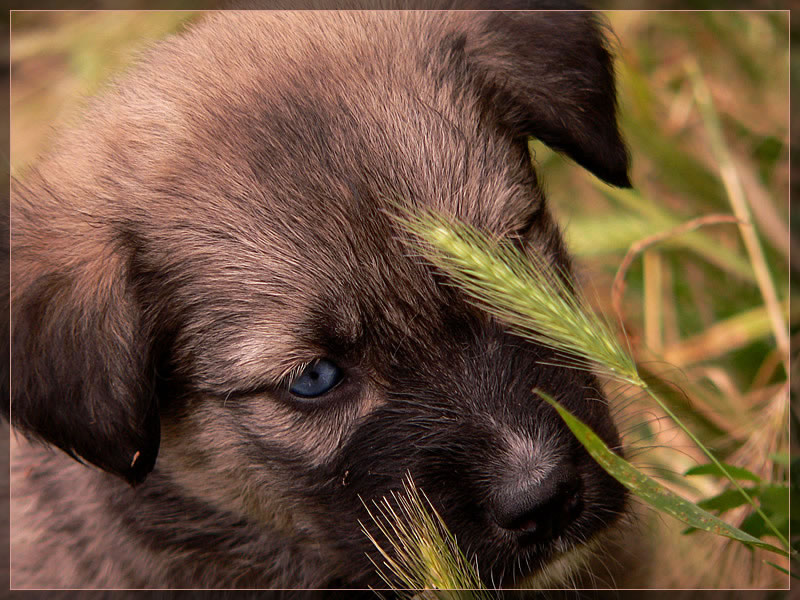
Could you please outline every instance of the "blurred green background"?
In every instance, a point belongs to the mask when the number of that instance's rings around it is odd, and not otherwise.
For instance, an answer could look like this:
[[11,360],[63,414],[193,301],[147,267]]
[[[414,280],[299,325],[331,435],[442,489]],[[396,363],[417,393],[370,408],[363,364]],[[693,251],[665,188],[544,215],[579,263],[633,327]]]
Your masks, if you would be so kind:
[[[612,12],[605,13],[617,62],[621,125],[633,158],[633,192],[612,189],[534,140],[531,147],[554,210],[578,259],[579,274],[590,301],[612,319],[620,319],[641,369],[703,440],[729,462],[749,468],[767,480],[787,485],[790,454],[789,421],[797,431],[797,413],[791,414],[789,372],[796,363],[785,342],[797,342],[800,303],[788,301],[799,292],[790,286],[790,260],[800,266],[797,248],[790,243],[789,87],[790,83],[789,12]],[[129,66],[133,58],[156,40],[202,17],[202,12],[15,12],[11,14],[10,78],[11,94],[11,173],[22,177],[57,129],[67,125],[86,100]],[[665,557],[652,578],[653,586],[711,587],[786,586],[786,577],[746,551],[704,534],[682,535],[679,526],[654,520],[653,544]],[[725,484],[713,478],[678,476],[702,459],[700,453],[652,406],[623,390],[613,390],[619,422],[632,453],[653,474],[696,502],[723,493]],[[612,282],[632,246],[623,290],[612,303]],[[734,214],[755,224],[756,247],[742,243],[749,227],[724,220]],[[749,517],[744,509],[732,509],[724,515],[739,525]],[[788,522],[788,508],[770,506],[772,513]],[[717,567],[709,574],[710,556]]]

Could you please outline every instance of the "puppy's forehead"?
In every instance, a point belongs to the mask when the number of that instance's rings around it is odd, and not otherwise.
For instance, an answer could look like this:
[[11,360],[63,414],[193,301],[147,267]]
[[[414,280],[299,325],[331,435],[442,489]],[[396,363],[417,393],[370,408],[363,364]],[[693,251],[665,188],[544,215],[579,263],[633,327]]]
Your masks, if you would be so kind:
[[[227,14],[216,18],[209,36],[200,31],[176,42],[176,52],[162,54],[162,91],[185,125],[181,134],[189,148],[208,148],[207,152],[184,152],[170,158],[177,173],[196,173],[215,168],[224,177],[233,177],[234,192],[258,202],[261,198],[282,212],[297,213],[313,208],[362,211],[363,205],[349,202],[350,191],[356,188],[370,205],[379,209],[382,196],[433,206],[492,229],[511,230],[532,202],[530,169],[519,169],[527,157],[519,145],[498,134],[497,125],[488,118],[465,73],[450,64],[451,40],[460,24],[419,12],[301,13]],[[193,57],[213,51],[213,59],[199,69]],[[193,88],[190,95],[173,88]]]
[[[399,239],[404,235],[387,213],[396,201],[437,209],[501,235],[519,231],[540,200],[526,152],[486,118],[468,83],[432,63],[443,60],[439,49],[448,32],[423,14],[378,14],[358,18],[335,14],[256,14],[218,16],[213,36],[189,36],[173,43],[189,47],[160,58],[165,82],[175,81],[198,92],[185,95],[164,82],[160,100],[178,115],[177,139],[188,151],[168,153],[160,163],[162,187],[170,201],[156,212],[158,235],[172,243],[159,244],[185,318],[179,341],[199,364],[207,381],[220,376],[225,386],[263,376],[274,378],[299,363],[330,352],[322,340],[357,340],[366,328],[387,336],[410,336],[409,323],[435,320],[448,310],[448,298],[427,267]],[[209,39],[214,43],[213,60],[202,71],[183,61],[208,49]]]

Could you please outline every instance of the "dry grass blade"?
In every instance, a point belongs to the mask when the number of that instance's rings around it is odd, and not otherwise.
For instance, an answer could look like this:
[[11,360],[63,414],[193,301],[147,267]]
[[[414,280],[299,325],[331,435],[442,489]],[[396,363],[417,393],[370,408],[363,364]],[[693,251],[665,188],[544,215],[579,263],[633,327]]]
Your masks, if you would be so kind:
[[636,256],[652,246],[673,237],[708,225],[724,223],[739,223],[739,219],[730,215],[706,215],[653,235],[638,241],[631,246],[625,256],[617,272],[612,285],[612,305],[617,316],[622,320],[622,301],[625,285],[625,274]]
[[739,226],[742,239],[749,255],[759,288],[763,296],[777,345],[782,357],[786,374],[790,372],[790,349],[788,328],[781,315],[779,298],[762,248],[750,216],[750,207],[737,171],[724,138],[719,117],[709,90],[696,62],[689,61],[687,65],[687,70],[694,87],[694,94],[708,133],[710,146],[719,166],[720,176],[735,214],[740,222]]
[[[770,318],[766,306],[759,306],[715,323],[702,332],[679,341],[666,348],[662,353],[663,359],[673,365],[683,366],[709,360],[747,345],[769,334],[771,330]],[[800,305],[788,298],[779,304],[782,318],[794,324],[800,318]]]

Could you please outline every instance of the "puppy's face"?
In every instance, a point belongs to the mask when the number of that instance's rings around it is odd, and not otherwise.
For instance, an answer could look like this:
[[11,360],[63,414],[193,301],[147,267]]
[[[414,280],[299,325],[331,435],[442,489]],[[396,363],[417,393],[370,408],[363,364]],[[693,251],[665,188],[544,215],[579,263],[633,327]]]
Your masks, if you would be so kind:
[[553,395],[615,447],[619,441],[597,381],[586,372],[553,367],[553,352],[517,337],[467,303],[463,294],[410,250],[392,214],[397,203],[432,208],[509,239],[568,272],[569,262],[527,153],[526,137],[533,134],[614,184],[627,185],[627,157],[616,127],[610,59],[588,14],[470,13],[248,14],[219,16],[161,47],[125,84],[93,107],[92,128],[75,130],[27,183],[14,189],[13,390],[12,422],[19,428],[141,485],[168,485],[216,510],[233,513],[304,548],[319,572],[304,583],[377,584],[367,553],[374,551],[357,524],[366,517],[361,501],[381,498],[400,488],[406,472],[424,490],[488,583],[509,585],[612,524],[624,508],[624,491],[592,461],[556,415],[530,392],[537,387]]

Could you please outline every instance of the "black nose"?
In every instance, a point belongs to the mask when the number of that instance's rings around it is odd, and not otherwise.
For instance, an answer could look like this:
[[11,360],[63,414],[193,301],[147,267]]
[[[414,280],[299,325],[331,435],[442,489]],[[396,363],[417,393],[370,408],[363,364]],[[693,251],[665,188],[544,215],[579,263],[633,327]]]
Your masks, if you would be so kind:
[[522,481],[503,490],[497,498],[493,507],[493,515],[497,523],[504,529],[517,533],[521,543],[545,542],[558,537],[579,515],[583,507],[581,478],[573,465],[562,463],[547,473],[543,478],[533,477],[526,481]]

